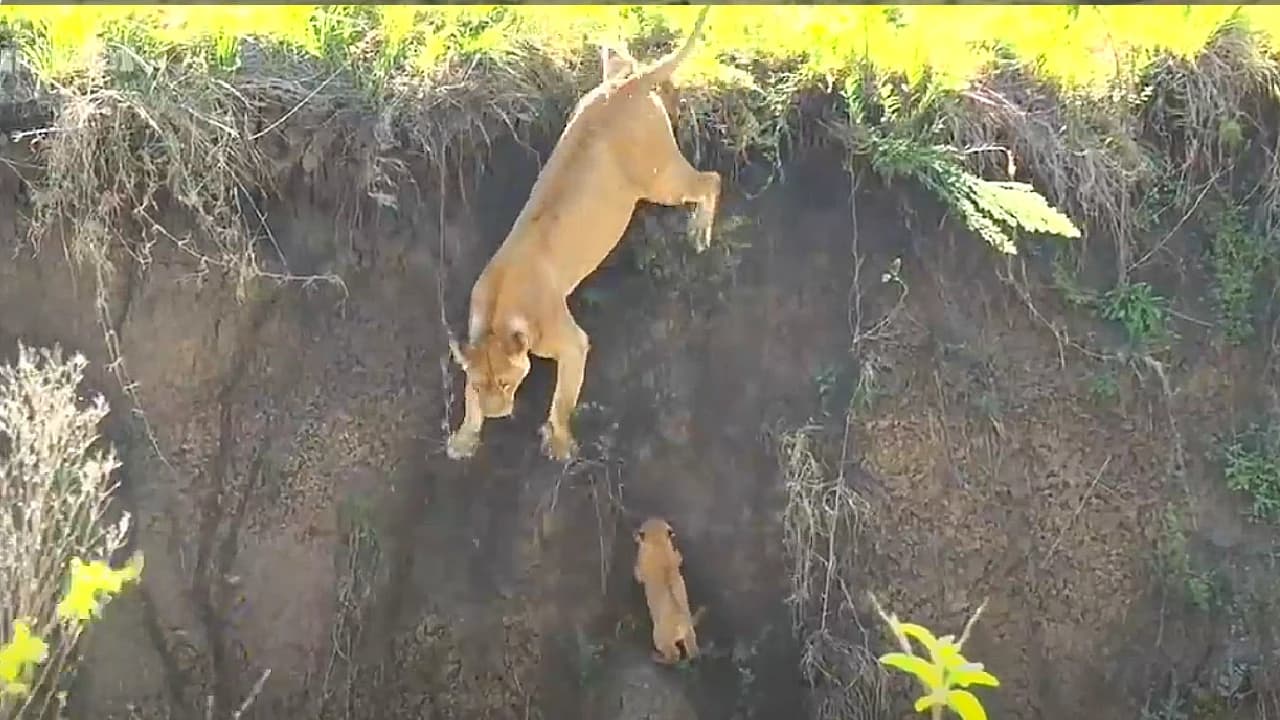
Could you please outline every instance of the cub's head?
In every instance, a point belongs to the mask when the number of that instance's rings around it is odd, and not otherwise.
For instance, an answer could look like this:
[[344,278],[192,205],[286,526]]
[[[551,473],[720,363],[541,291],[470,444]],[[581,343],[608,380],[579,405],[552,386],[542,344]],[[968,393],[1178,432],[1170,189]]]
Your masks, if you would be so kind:
[[504,332],[487,331],[479,338],[461,347],[454,341],[449,341],[452,358],[465,370],[468,387],[478,394],[481,409],[485,418],[500,418],[509,416],[513,413],[515,393],[530,370],[530,361],[528,355],[530,344],[527,333],[521,329]]
[[669,523],[660,517],[648,517],[634,534],[634,540],[638,545],[651,547],[669,551],[674,550],[675,531]]

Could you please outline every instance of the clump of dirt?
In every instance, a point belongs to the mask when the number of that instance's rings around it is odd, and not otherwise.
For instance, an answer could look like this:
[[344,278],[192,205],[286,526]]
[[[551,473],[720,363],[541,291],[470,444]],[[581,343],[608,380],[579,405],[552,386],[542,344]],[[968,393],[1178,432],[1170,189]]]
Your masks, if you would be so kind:
[[[948,221],[930,198],[847,166],[847,148],[829,137],[781,158],[787,174],[758,195],[728,185],[716,248],[700,256],[683,247],[683,210],[641,207],[619,249],[571,301],[593,344],[576,428],[584,456],[566,467],[542,459],[536,436],[554,381],[550,366],[537,362],[510,419],[488,423],[478,456],[460,464],[444,457],[444,433],[457,422],[461,376],[448,360],[445,322],[460,331],[471,283],[510,227],[553,137],[495,138],[481,170],[440,183],[440,164],[385,142],[377,126],[319,127],[300,112],[250,166],[225,166],[217,187],[260,225],[247,247],[277,276],[208,271],[213,255],[141,235],[120,246],[93,245],[113,270],[100,276],[66,261],[55,231],[36,247],[26,242],[33,207],[80,216],[91,195],[30,197],[25,184],[40,165],[25,144],[7,148],[0,169],[0,243],[13,257],[0,265],[0,348],[56,343],[93,359],[90,382],[112,402],[106,433],[122,454],[122,494],[148,562],[141,587],[116,601],[89,638],[73,696],[75,717],[228,717],[247,701],[245,717],[516,718],[889,718],[903,715],[908,688],[873,662],[891,643],[864,602],[869,590],[897,615],[949,633],[990,598],[966,651],[1003,681],[984,695],[991,717],[1130,717],[1177,707],[1274,709],[1277,689],[1267,649],[1278,573],[1269,561],[1275,530],[1241,519],[1242,499],[1224,488],[1216,434],[1274,414],[1275,308],[1259,301],[1253,344],[1224,345],[1210,320],[1212,275],[1200,258],[1208,226],[1195,212],[1141,236],[1122,202],[1094,218],[1114,242],[1026,243],[1026,255],[1004,258]],[[649,616],[631,572],[634,526],[647,514],[664,515],[678,530],[691,602],[709,608],[698,634],[705,656],[690,668],[657,668],[649,662]],[[1160,351],[1136,347],[1096,304],[1116,264],[1160,289],[1176,339]],[[229,215],[128,186],[129,195],[175,237],[225,236]],[[1007,131],[1013,114],[961,129],[974,137]],[[1102,188],[1132,170],[1126,156],[1098,170]],[[122,150],[91,160],[103,182]],[[1068,142],[1041,158],[1054,163],[1080,148]],[[1248,142],[1275,143],[1275,130],[1261,125]],[[777,169],[768,163],[743,168],[742,179]],[[96,231],[129,233],[137,219]]]

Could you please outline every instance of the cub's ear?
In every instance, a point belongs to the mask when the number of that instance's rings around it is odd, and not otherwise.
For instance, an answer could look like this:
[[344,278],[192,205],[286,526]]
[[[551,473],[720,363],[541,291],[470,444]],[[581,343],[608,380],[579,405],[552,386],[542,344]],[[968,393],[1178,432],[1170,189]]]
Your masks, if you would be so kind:
[[643,529],[639,529],[641,530],[636,530],[633,534],[633,540],[638,544],[642,543],[644,539],[644,533]]
[[468,365],[465,351],[459,345],[456,340],[451,338],[449,341],[449,348],[451,356],[456,363],[466,372]]
[[520,329],[512,330],[506,337],[504,344],[504,351],[511,356],[526,354],[529,350],[530,344],[528,333],[524,330]]

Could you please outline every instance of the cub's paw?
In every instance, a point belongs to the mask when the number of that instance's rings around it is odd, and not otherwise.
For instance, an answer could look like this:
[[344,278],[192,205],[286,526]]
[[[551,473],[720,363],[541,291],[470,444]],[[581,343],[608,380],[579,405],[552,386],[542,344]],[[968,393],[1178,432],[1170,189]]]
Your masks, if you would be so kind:
[[473,456],[479,444],[480,438],[479,433],[458,430],[449,436],[446,446],[446,453],[449,458],[455,460],[467,459]]
[[568,431],[558,435],[549,423],[544,423],[540,429],[541,447],[543,454],[551,460],[562,462],[567,462],[577,454],[578,447],[576,442]]

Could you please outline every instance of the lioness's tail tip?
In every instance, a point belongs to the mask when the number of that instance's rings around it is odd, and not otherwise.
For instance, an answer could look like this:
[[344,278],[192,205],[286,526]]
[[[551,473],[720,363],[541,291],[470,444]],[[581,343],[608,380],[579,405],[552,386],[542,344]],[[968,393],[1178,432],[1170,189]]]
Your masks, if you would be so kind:
[[711,5],[703,5],[697,16],[691,36],[697,34],[702,28],[711,7]]

